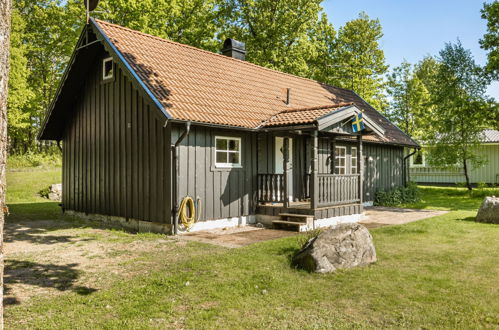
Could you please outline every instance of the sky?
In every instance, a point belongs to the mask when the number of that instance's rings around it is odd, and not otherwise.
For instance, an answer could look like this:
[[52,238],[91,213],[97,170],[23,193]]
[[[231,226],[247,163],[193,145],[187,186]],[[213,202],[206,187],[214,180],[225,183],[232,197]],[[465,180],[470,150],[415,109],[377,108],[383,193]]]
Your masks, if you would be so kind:
[[[486,52],[480,48],[479,41],[486,31],[486,21],[481,18],[480,10],[485,0],[348,0],[325,0],[323,6],[329,19],[337,30],[348,21],[357,17],[360,12],[364,11],[372,18],[379,18],[383,29],[384,36],[381,41],[381,46],[384,51],[387,62],[391,68],[399,65],[404,59],[411,63],[416,63],[427,55],[437,55],[447,42],[456,42],[458,38],[466,49],[470,49],[477,63],[483,66],[486,62]],[[499,82],[495,82],[488,89],[488,94],[499,100]]]

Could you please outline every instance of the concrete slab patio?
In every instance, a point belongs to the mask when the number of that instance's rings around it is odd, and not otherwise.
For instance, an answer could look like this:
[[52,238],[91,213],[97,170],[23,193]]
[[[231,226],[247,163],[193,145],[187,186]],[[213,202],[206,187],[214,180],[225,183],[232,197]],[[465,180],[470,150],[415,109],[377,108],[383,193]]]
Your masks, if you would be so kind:
[[448,213],[447,211],[415,209],[411,209],[388,207],[367,207],[365,210],[365,218],[360,223],[364,225],[369,229],[392,225],[398,225],[420,220]]
[[[235,228],[216,229],[183,234],[177,238],[181,240],[187,240],[213,244],[226,247],[233,248],[241,247],[255,243],[299,234],[298,232],[260,228],[253,226],[244,226]],[[392,225],[396,225],[403,224],[447,213],[447,211],[408,209],[388,207],[369,207],[365,209],[365,216],[361,223],[369,229]]]
[[231,248],[236,248],[252,244],[258,242],[270,240],[299,234],[298,232],[261,228],[254,226],[245,226],[240,227],[221,229],[216,229],[183,234],[178,236],[180,240],[188,240],[213,244]]

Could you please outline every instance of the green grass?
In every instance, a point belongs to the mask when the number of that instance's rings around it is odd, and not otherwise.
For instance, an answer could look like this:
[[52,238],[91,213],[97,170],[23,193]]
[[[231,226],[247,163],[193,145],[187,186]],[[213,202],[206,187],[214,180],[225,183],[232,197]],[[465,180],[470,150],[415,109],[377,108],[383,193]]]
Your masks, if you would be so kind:
[[499,196],[499,188],[487,188],[475,189],[470,193],[466,188],[446,187],[420,186],[421,197],[421,201],[417,203],[402,205],[404,207],[422,209],[451,210],[477,210],[482,202],[485,196],[493,196],[491,195]]
[[[423,200],[412,207],[446,209],[452,211],[444,215],[404,225],[372,229],[372,233],[378,254],[378,262],[368,267],[354,269],[326,275],[312,274],[291,268],[290,259],[303,240],[300,235],[259,243],[238,249],[227,249],[199,243],[188,243],[172,251],[170,255],[155,251],[145,253],[130,263],[135,268],[147,266],[147,272],[130,278],[116,279],[108,286],[96,291],[68,291],[56,297],[36,297],[23,304],[7,306],[5,313],[6,328],[107,328],[111,329],[186,328],[366,328],[374,327],[409,328],[456,328],[499,327],[499,295],[497,281],[499,277],[499,225],[474,223],[473,218],[482,198],[471,198],[457,189],[423,187]],[[11,209],[13,216],[21,219],[32,217],[34,212],[42,212],[44,216],[58,217],[57,208],[33,196],[30,189],[37,189],[43,176],[34,172],[23,178],[24,188],[9,174],[9,192],[18,192],[10,200],[20,205],[25,197],[30,208]],[[152,240],[161,238],[146,234],[145,239]],[[131,237],[135,236],[120,232],[117,236]],[[181,259],[171,259],[173,254],[181,255]],[[37,204],[46,205],[36,209]]]

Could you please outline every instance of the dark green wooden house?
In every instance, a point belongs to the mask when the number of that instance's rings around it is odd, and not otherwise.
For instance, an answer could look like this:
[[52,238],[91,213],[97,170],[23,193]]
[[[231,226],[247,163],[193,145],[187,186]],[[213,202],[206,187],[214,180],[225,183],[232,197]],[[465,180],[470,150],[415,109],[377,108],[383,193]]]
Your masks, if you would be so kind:
[[[179,204],[187,195],[195,199],[198,215],[192,230],[240,225],[258,222],[280,226],[295,226],[301,230],[359,219],[365,202],[373,201],[376,190],[388,190],[406,184],[404,149],[420,147],[354,92],[261,67],[244,61],[244,44],[228,39],[223,46],[222,55],[162,39],[98,20],[91,20],[82,33],[40,133],[39,139],[62,141],[63,159],[63,207],[65,211],[121,223],[136,230],[150,230],[170,233],[184,230],[177,217]],[[352,118],[362,113],[366,129],[353,133]]]

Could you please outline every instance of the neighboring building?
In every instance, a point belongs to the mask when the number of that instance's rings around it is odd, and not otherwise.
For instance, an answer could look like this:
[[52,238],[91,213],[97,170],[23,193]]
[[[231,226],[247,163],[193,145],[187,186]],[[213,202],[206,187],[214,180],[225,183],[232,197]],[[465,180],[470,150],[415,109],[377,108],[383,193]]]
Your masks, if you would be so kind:
[[[244,45],[228,38],[221,55],[148,35],[102,21],[91,20],[82,34],[42,128],[39,139],[63,141],[63,209],[108,220],[113,219],[139,230],[176,232],[178,206],[186,195],[197,200],[199,219],[192,230],[238,225],[256,221],[309,228],[360,219],[364,201],[372,201],[377,190],[389,190],[405,184],[404,169],[404,148],[420,148],[416,143],[352,91],[264,68],[244,61]],[[362,112],[366,128],[359,133],[353,133],[352,118]]]
[[[429,165],[425,158],[425,146],[412,157],[410,163],[410,179],[418,183],[427,184],[453,184],[465,182],[464,172],[461,166],[445,168],[440,168]],[[487,160],[486,164],[478,168],[471,167],[469,172],[471,184],[483,183],[492,184],[499,184],[499,131],[486,128],[483,132],[482,142],[477,152]]]

